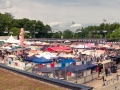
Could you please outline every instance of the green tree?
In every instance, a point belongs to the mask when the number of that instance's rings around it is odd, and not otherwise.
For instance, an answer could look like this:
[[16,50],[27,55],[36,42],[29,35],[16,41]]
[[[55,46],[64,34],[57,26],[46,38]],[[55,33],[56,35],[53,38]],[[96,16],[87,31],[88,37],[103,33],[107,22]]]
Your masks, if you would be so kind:
[[[20,32],[20,28],[19,28],[14,27],[10,29],[10,33],[11,31],[13,36],[18,36]],[[8,34],[11,35],[11,33]]]
[[117,39],[119,39],[120,35],[119,29],[116,29],[115,31],[110,34],[110,38],[113,39],[119,40]]
[[59,38],[60,40],[61,36],[59,32],[57,32],[53,34],[52,37],[53,38],[57,38],[58,39]]
[[97,34],[93,37],[97,38],[100,38],[100,35]]
[[65,30],[63,33],[63,37],[67,39],[72,38],[73,38],[73,32],[68,29],[69,30]]

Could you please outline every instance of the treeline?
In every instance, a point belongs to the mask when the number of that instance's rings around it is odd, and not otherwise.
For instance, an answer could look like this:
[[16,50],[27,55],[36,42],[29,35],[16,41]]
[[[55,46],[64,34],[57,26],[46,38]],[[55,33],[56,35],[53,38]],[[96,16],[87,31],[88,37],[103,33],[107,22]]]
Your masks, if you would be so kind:
[[61,32],[57,32],[52,36],[55,38],[60,38],[61,35],[63,35],[64,38],[107,38],[112,39],[119,40],[120,34],[120,24],[116,22],[111,24],[109,23],[103,23],[98,26],[94,25],[95,26],[88,26],[83,28],[83,27],[80,29],[78,29],[74,32],[69,30],[65,30],[63,33]]
[[[6,35],[10,35],[11,34],[16,36],[17,35],[18,37],[20,30],[20,28],[24,28],[26,32],[27,31],[31,32],[29,33],[25,33],[25,38],[31,38],[29,37],[34,38],[34,37],[37,38],[78,38],[76,39],[81,38],[107,38],[119,40],[120,34],[120,24],[116,22],[111,24],[109,23],[102,23],[98,26],[94,25],[96,26],[88,26],[83,28],[83,27],[80,29],[75,30],[75,32],[68,30],[70,29],[65,30],[62,32],[60,31],[53,33],[51,27],[49,25],[45,25],[42,21],[38,20],[31,20],[26,18],[20,19],[15,19],[14,16],[9,13],[5,13],[5,14],[0,13],[0,36]],[[6,30],[9,33],[5,33]],[[13,33],[10,33],[11,32]]]
[[[1,14],[0,12],[0,36],[12,34],[13,35],[17,35],[18,37],[20,30],[20,28],[24,28],[26,32],[27,31],[31,32],[29,33],[25,33],[25,37],[27,38],[31,37],[32,39],[34,36],[34,32],[36,32],[35,35],[36,38],[46,37],[47,38],[51,38],[51,35],[48,33],[46,32],[51,31],[51,27],[49,25],[45,25],[42,21],[38,20],[39,21],[35,20],[30,20],[26,18],[20,19],[14,19],[14,15],[13,17],[10,13]],[[6,33],[7,32],[9,33]],[[11,32],[13,33],[10,33]]]

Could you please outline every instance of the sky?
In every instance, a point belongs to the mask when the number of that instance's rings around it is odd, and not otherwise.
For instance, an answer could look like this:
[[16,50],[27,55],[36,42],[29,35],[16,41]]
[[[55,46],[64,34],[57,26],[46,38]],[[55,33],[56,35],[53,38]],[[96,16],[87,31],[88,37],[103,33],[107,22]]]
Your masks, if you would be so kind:
[[[101,23],[103,23],[103,19],[104,19],[108,22],[106,23],[120,22],[120,10],[119,12],[120,6],[120,0],[0,0],[0,11],[1,13],[8,12],[12,14],[17,19],[27,18],[33,20],[40,20],[45,24],[49,24],[52,28],[54,30],[59,30],[57,31],[68,29],[72,30],[90,25],[98,25]],[[74,22],[75,23],[73,27],[72,22]]]

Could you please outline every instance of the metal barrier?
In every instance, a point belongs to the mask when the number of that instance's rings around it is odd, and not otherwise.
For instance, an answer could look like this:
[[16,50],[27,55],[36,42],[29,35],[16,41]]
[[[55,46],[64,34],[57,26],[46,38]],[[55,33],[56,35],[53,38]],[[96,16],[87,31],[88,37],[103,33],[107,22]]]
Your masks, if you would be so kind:
[[63,87],[73,90],[92,90],[93,88],[94,87],[90,87],[79,84],[75,84],[73,83],[67,82],[60,80],[52,78],[50,78],[38,75],[31,73],[21,70],[16,69],[5,65],[4,64],[0,64],[0,68],[2,68],[12,71],[16,73],[18,73],[25,76],[39,80],[52,84]]

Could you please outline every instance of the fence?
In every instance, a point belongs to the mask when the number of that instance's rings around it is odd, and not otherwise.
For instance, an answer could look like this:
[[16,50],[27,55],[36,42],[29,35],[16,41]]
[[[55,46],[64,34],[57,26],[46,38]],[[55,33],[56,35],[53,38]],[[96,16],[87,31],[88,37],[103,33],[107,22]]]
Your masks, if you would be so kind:
[[78,84],[74,84],[74,83],[67,82],[60,80],[52,78],[50,78],[38,75],[32,73],[17,69],[13,67],[6,66],[6,62],[0,62],[0,67],[14,72],[17,73],[22,74],[20,75],[24,75],[28,77],[43,81],[49,83],[63,87],[73,90],[91,90],[94,88],[86,86]]

